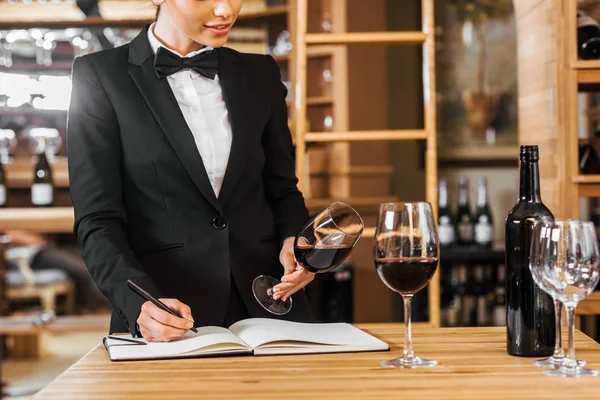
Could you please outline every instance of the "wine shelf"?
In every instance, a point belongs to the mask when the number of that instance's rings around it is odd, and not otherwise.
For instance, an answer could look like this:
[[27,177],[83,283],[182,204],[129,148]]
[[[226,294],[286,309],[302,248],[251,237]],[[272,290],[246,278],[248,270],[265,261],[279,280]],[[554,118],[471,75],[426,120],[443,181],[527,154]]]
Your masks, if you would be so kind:
[[376,214],[381,203],[394,202],[398,201],[398,197],[394,196],[379,196],[375,197],[353,197],[337,199],[327,198],[310,198],[306,199],[306,204],[310,212],[313,213],[320,210],[335,201],[342,201],[350,205],[359,213]]
[[358,44],[362,43],[367,44],[390,44],[394,43],[399,44],[423,44],[428,36],[422,31],[405,32],[361,32],[339,33],[316,33],[306,34],[305,38],[306,44]]
[[573,178],[573,182],[579,184],[600,184],[600,175],[578,175]]
[[338,176],[361,176],[392,175],[394,172],[394,168],[389,165],[354,165],[346,169],[339,169],[319,168],[319,169],[312,167],[310,173],[311,177]]
[[[111,18],[91,17],[83,19],[72,18],[64,18],[59,12],[60,18],[49,18],[47,14],[53,12],[46,7],[46,14],[43,18],[11,19],[0,18],[0,29],[25,29],[35,27],[41,27],[57,29],[61,29],[71,27],[106,27],[141,28],[147,24],[153,23],[154,19],[144,16],[140,18]],[[267,8],[259,11],[243,13],[238,16],[238,21],[256,20],[274,17],[281,17],[286,16],[289,10],[288,5]],[[150,15],[154,12],[145,12],[140,14]],[[33,9],[35,5],[27,5],[28,8]]]
[[447,147],[438,149],[438,160],[441,162],[462,162],[466,161],[471,162],[488,162],[492,161],[499,162],[517,162],[519,155],[519,146],[500,146],[492,145],[490,146],[456,147]]
[[[333,105],[334,101],[333,97],[327,96],[315,96],[311,97],[307,97],[307,99],[306,104],[310,106],[328,106]],[[289,107],[293,106],[293,104],[292,100],[288,100],[287,103]]]
[[304,135],[306,142],[328,142],[351,141],[382,141],[405,140],[426,140],[428,133],[424,130],[415,130],[387,131],[359,131],[337,132],[309,132]]
[[[324,45],[322,46],[313,46],[307,49],[307,58],[311,59],[312,58],[319,58],[330,57],[333,53],[336,47],[332,46]],[[274,59],[279,62],[284,61],[290,61],[290,54],[286,54],[284,55],[273,55]]]
[[35,232],[44,233],[73,233],[74,216],[73,207],[51,207],[49,208],[6,208],[0,209],[0,231],[19,229]]
[[262,19],[270,17],[284,16],[288,14],[289,8],[286,4],[281,6],[276,6],[267,8],[263,10],[250,12],[241,13],[236,20],[241,21],[253,19]]
[[600,175],[577,175],[573,177],[572,182],[577,185],[578,193],[578,197],[600,197]]
[[[4,165],[7,181],[7,186],[10,188],[26,188],[30,187],[33,181],[35,163],[33,158],[17,157],[12,163]],[[53,178],[55,187],[60,188],[69,188],[68,169],[68,165],[66,157],[57,157],[55,161],[50,164],[52,169]]]

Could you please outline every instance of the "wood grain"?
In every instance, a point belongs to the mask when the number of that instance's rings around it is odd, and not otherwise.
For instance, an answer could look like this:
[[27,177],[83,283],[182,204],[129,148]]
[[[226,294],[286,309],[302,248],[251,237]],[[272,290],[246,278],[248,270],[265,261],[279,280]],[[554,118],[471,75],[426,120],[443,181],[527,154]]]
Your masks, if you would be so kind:
[[[97,347],[35,396],[33,400],[202,399],[426,399],[462,400],[529,399],[560,400],[597,399],[600,392],[600,378],[567,379],[546,377],[542,373],[542,369],[532,366],[532,358],[510,357],[505,350],[505,328],[416,328],[413,337],[416,354],[426,358],[439,360],[440,366],[431,369],[411,370],[386,369],[379,366],[379,361],[400,356],[403,340],[401,324],[366,324],[359,327],[391,344],[391,352],[343,354],[263,357],[235,357],[111,363],[102,347]],[[578,358],[587,360],[589,368],[600,368],[600,346],[578,331],[576,338]]]
[[384,44],[422,44],[426,39],[426,35],[422,32],[349,32],[345,33],[312,33],[306,35],[306,43],[311,44],[371,44],[375,43]]
[[73,229],[74,219],[73,208],[69,207],[54,207],[52,208],[8,208],[0,209],[0,231],[15,229],[21,229],[34,232],[47,233],[72,233]]

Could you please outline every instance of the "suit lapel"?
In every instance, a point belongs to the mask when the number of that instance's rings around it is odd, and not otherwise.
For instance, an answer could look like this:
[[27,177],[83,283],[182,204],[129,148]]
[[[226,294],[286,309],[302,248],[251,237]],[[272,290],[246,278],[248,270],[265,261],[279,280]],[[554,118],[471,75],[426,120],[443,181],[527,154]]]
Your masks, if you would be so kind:
[[218,73],[222,89],[223,95],[232,129],[232,145],[223,184],[219,196],[219,200],[221,204],[225,204],[230,196],[234,193],[236,184],[240,177],[245,165],[248,150],[246,145],[248,138],[247,128],[249,123],[252,119],[249,114],[250,110],[248,81],[245,71],[242,67],[237,55],[231,50],[224,48],[217,49],[219,56],[219,69]]
[[129,60],[132,65],[129,69],[129,73],[148,105],[174,150],[189,174],[192,180],[206,199],[219,212],[223,211],[216,197],[191,131],[188,126],[170,86],[166,78],[160,79],[156,76],[153,63],[153,53],[147,39],[147,27],[131,42]]

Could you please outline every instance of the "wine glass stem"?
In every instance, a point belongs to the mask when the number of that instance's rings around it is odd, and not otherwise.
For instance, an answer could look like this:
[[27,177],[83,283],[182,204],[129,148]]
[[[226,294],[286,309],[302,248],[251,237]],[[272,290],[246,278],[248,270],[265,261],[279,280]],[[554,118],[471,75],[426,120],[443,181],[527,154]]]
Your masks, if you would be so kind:
[[557,299],[552,299],[554,300],[555,320],[555,327],[556,335],[555,344],[555,348],[553,356],[556,358],[560,358],[564,357],[564,353],[562,341],[562,310],[563,306],[561,302]]
[[567,313],[568,337],[568,350],[567,361],[565,366],[568,368],[573,368],[577,367],[577,362],[575,356],[575,345],[574,341],[575,327],[575,305],[565,305]]
[[414,358],[414,353],[412,347],[411,317],[411,309],[412,295],[403,295],[404,311],[405,340],[403,354],[403,358]]

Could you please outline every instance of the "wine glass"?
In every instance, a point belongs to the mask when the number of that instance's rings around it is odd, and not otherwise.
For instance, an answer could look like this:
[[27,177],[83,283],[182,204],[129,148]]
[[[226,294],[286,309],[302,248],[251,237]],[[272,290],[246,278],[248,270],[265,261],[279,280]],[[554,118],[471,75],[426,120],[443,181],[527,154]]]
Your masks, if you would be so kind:
[[385,203],[380,205],[376,228],[374,248],[375,263],[378,274],[385,285],[402,296],[404,305],[405,341],[403,355],[396,359],[382,362],[381,366],[395,368],[412,368],[433,367],[437,365],[437,361],[422,359],[414,355],[412,347],[411,322],[411,302],[414,294],[425,287],[431,280],[438,266],[439,245],[435,220],[431,204],[424,202],[415,203]]
[[[550,227],[546,226],[543,221],[536,221],[533,229],[531,246],[530,251],[530,262],[529,267],[534,281],[543,291],[547,293],[553,298],[555,314],[555,327],[556,331],[555,336],[555,347],[553,355],[545,359],[534,361],[532,365],[543,367],[557,367],[563,364],[566,360],[562,340],[562,313],[563,305],[556,295],[548,285],[542,276],[542,270],[545,261],[544,257],[546,242],[550,237],[552,231]],[[586,361],[578,361],[579,366],[584,366]]]
[[[352,207],[342,202],[334,202],[313,216],[300,230],[294,238],[294,255],[298,265],[313,273],[324,273],[333,270],[345,260],[363,233],[364,225],[362,218]],[[253,292],[256,299],[267,311],[277,315],[287,314],[291,310],[292,304],[291,296],[285,301],[273,299],[273,287],[281,282],[270,276],[260,275],[253,282]]]
[[541,288],[549,291],[549,294],[562,302],[567,312],[568,336],[568,353],[565,361],[554,369],[543,371],[546,376],[573,377],[597,376],[600,371],[587,369],[578,363],[575,357],[574,336],[575,325],[574,327],[575,310],[577,303],[590,294],[598,283],[600,277],[599,270],[599,251],[594,227],[592,223],[572,220],[565,221],[544,222],[543,226],[547,229],[540,245],[540,260],[541,278],[545,282]]

